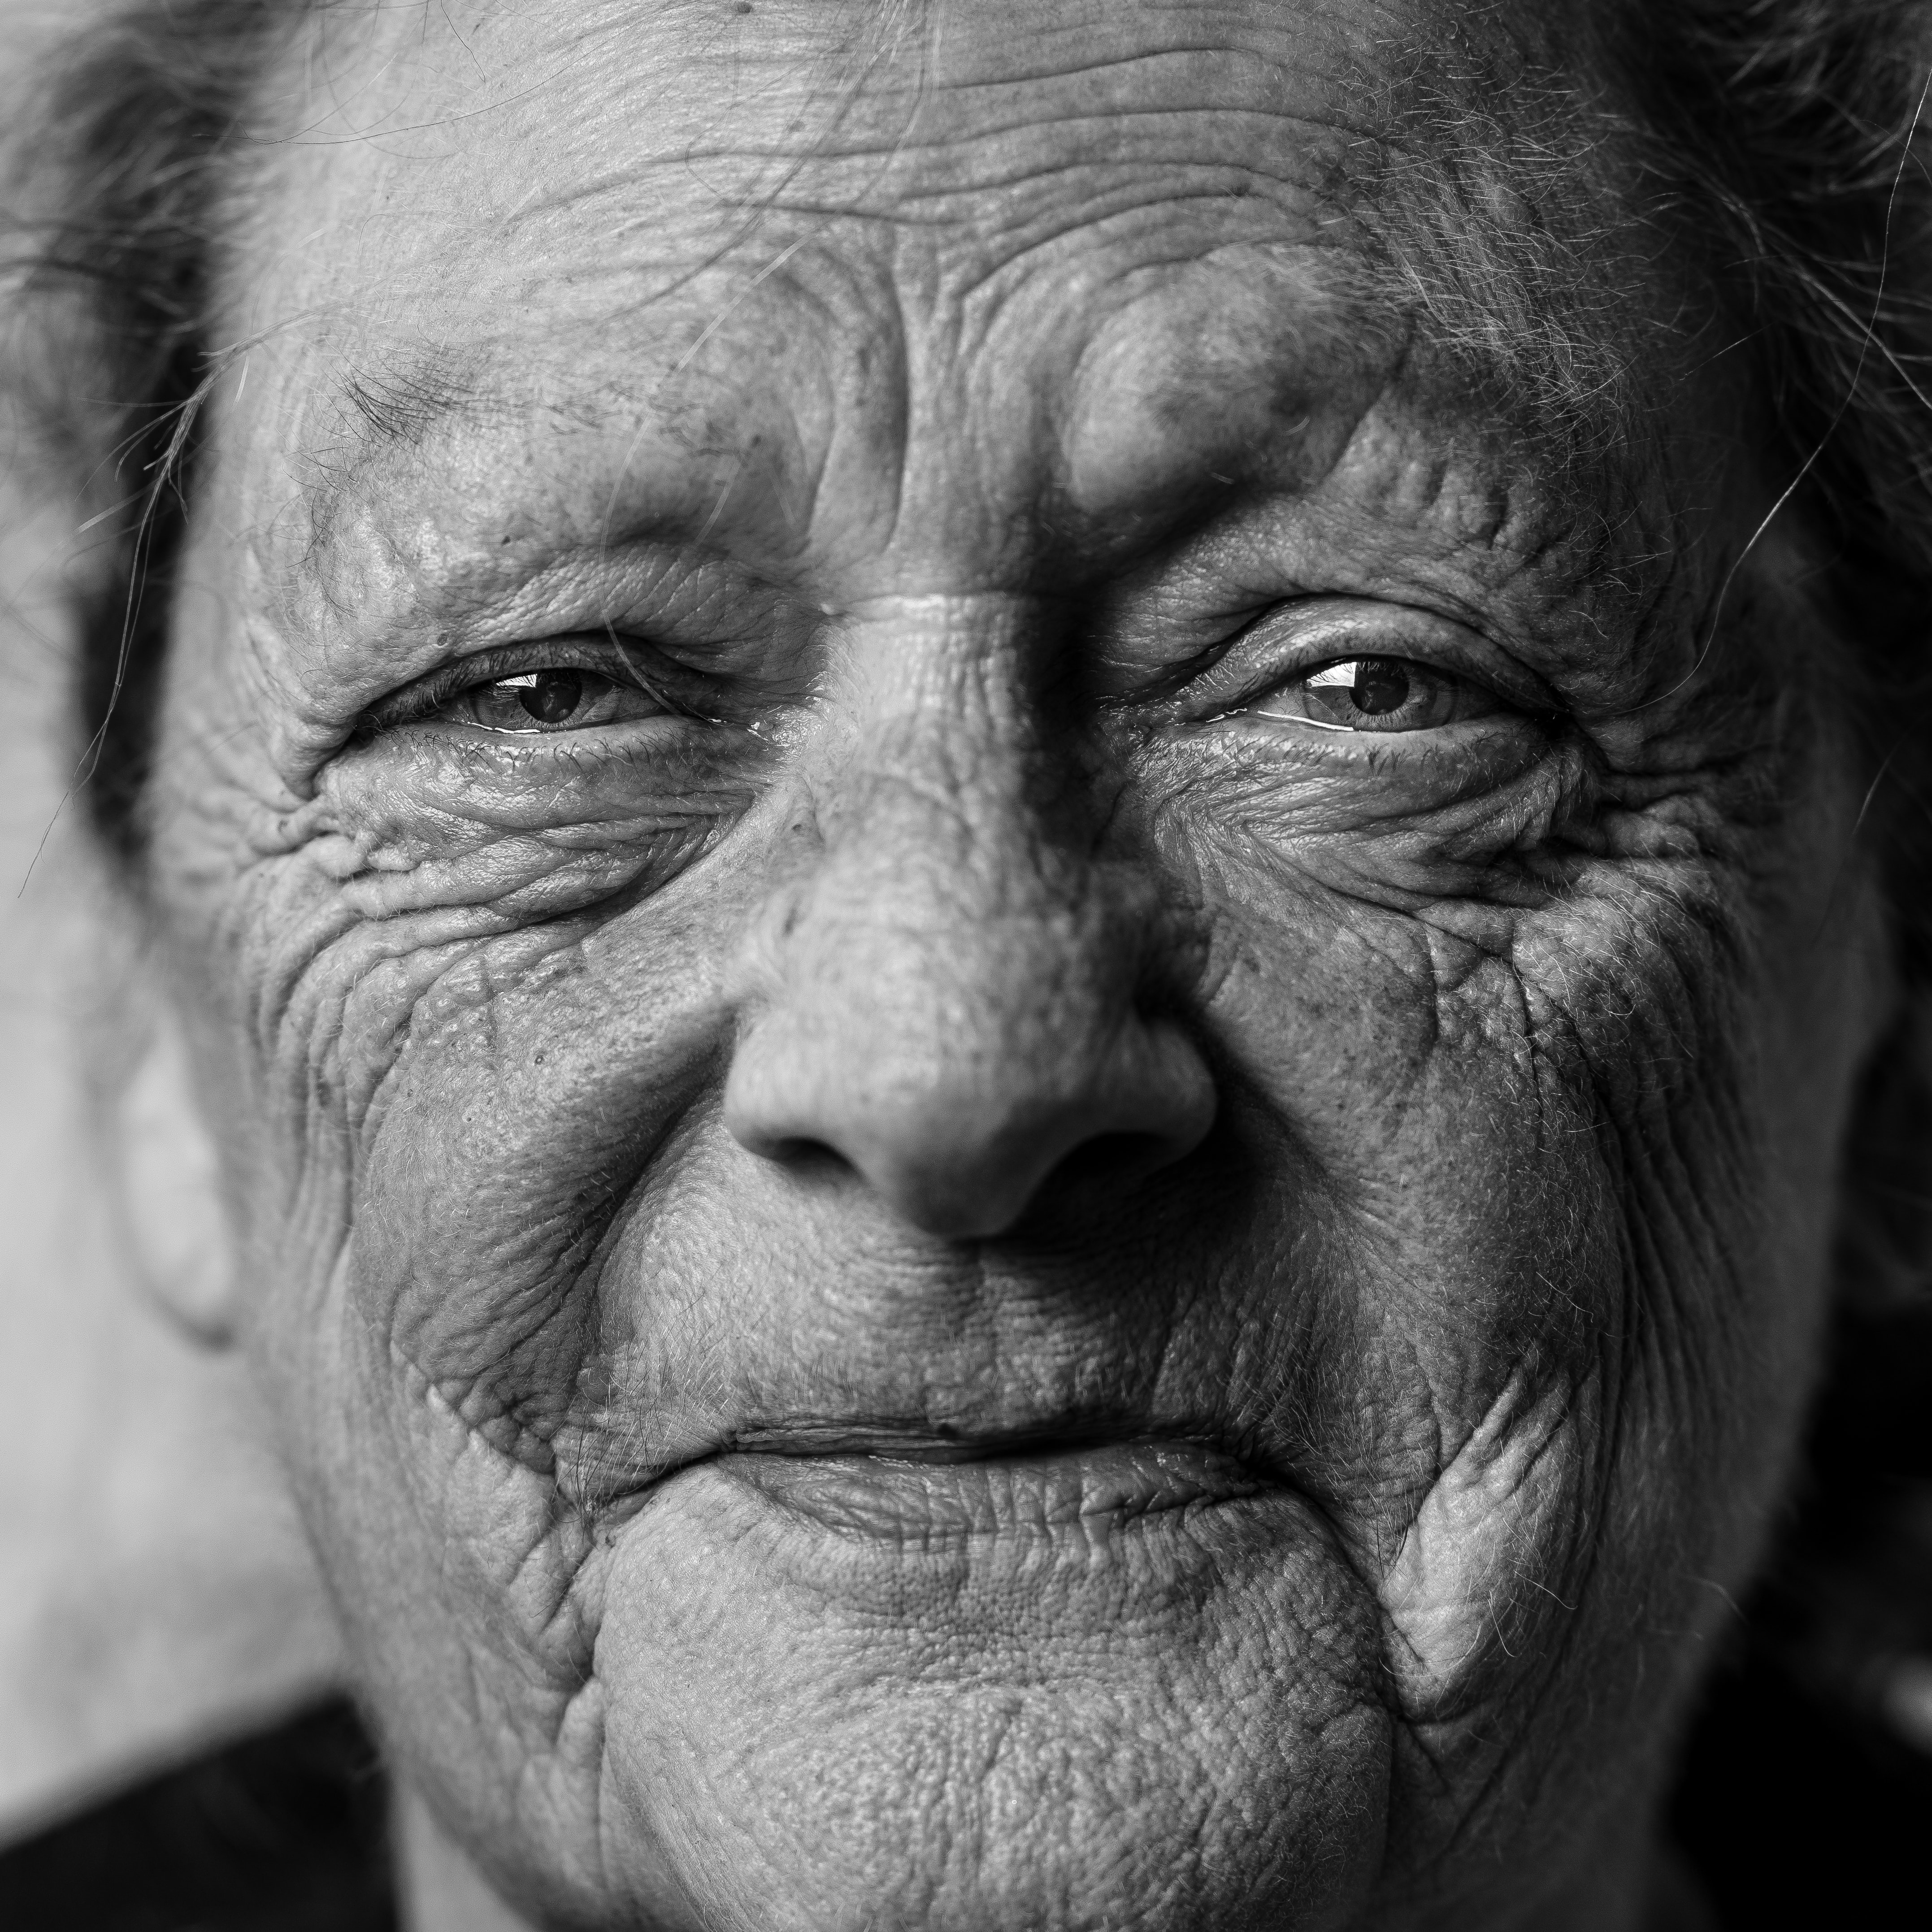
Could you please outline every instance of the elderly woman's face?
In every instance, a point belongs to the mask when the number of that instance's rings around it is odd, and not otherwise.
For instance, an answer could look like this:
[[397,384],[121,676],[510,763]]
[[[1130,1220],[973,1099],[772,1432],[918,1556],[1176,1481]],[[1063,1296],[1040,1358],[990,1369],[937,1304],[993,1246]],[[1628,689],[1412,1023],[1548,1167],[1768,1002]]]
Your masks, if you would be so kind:
[[1460,156],[1416,105],[1480,63],[1464,36],[1364,4],[664,4],[345,16],[318,40],[238,261],[214,465],[188,563],[154,781],[152,880],[248,1261],[249,1328],[374,1704],[403,1762],[502,1882],[568,1922],[755,1928],[1499,1923],[1544,1896],[1632,1870],[1669,1725],[1781,1482],[1817,1330],[1847,1089],[1884,1005],[1834,664],[1776,532],[1738,559],[1778,485],[1723,444],[1736,400],[1646,318],[1684,304],[1618,233],[1615,152],[1514,176],[1506,95]]

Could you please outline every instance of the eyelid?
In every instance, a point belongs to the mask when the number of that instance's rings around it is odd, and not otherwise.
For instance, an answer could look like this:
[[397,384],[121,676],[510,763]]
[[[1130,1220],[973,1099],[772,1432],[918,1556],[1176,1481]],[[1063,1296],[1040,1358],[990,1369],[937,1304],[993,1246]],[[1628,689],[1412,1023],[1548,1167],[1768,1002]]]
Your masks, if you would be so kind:
[[1280,687],[1335,663],[1372,656],[1409,660],[1439,674],[1482,686],[1508,706],[1532,714],[1553,715],[1564,708],[1545,684],[1468,626],[1419,607],[1366,598],[1323,596],[1301,598],[1272,606],[1246,626],[1179,694],[1179,704],[1196,718],[1236,710]]
[[666,676],[654,662],[647,674],[639,660],[651,648],[646,640],[609,631],[601,633],[578,633],[490,647],[437,667],[387,695],[364,711],[356,725],[356,736],[366,738],[431,717],[466,692],[554,667],[593,671],[651,694],[676,715],[704,718],[710,715],[694,707],[674,688],[676,676]]

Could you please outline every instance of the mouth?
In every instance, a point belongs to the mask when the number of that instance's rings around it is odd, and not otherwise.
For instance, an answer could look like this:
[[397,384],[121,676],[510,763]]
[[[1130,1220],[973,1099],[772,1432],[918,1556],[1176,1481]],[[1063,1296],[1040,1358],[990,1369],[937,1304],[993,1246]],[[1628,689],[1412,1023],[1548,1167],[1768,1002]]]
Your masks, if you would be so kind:
[[926,1540],[1020,1531],[1102,1530],[1258,1496],[1279,1486],[1227,1448],[1186,1436],[1156,1433],[1110,1438],[998,1436],[940,1438],[914,1430],[844,1429],[815,1425],[749,1432],[667,1476],[666,1483],[706,1472],[788,1512],[844,1534]]

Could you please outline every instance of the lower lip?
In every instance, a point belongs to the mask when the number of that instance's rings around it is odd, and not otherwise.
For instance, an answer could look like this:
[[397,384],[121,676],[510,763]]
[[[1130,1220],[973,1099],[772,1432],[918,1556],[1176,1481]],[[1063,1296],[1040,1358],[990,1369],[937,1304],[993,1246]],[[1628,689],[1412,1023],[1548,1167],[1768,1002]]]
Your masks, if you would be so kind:
[[1112,1527],[1258,1496],[1268,1488],[1232,1456],[1188,1443],[1152,1441],[944,1460],[904,1459],[878,1452],[800,1454],[733,1453],[704,1466],[835,1532],[926,1541],[1022,1531]]

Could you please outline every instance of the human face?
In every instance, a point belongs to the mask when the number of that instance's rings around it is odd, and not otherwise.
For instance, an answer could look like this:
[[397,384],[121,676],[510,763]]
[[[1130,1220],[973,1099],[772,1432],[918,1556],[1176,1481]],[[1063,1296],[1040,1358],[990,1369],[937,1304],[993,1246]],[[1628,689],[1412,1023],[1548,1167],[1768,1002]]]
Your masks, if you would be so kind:
[[1721,370],[1648,316],[1691,312],[1630,232],[1609,147],[1525,184],[1482,25],[1367,4],[656,4],[325,16],[232,282],[233,333],[159,725],[152,884],[254,1289],[245,1322],[370,1698],[404,1768],[508,1893],[556,1923],[812,1928],[1616,1923],[1682,1690],[1780,1485],[1814,1348],[1846,1089],[1881,1014],[1872,893],[1852,844],[1861,787],[1792,536],[1748,536],[1773,491],[1722,439]]

